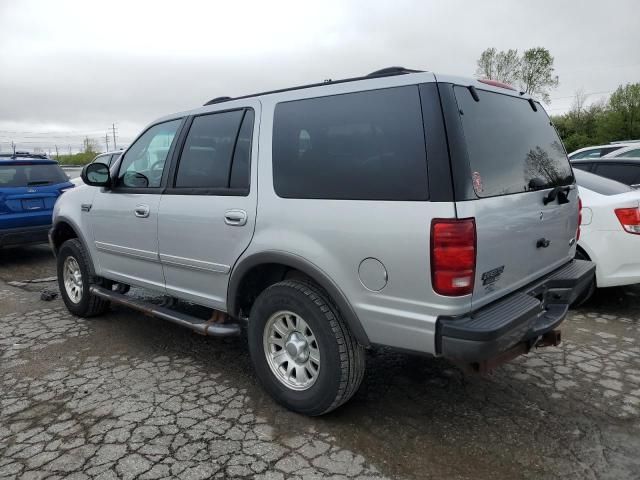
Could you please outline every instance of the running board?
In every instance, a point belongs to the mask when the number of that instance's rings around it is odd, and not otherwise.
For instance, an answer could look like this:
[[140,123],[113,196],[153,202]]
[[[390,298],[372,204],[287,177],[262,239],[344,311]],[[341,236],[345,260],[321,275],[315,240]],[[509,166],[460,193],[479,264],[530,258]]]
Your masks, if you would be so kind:
[[122,305],[139,311],[147,315],[158,318],[163,319],[190,329],[205,336],[214,336],[219,337],[236,336],[241,333],[240,325],[233,323],[225,324],[215,323],[173,310],[142,301],[96,285],[92,285],[89,290],[92,294],[116,304]]

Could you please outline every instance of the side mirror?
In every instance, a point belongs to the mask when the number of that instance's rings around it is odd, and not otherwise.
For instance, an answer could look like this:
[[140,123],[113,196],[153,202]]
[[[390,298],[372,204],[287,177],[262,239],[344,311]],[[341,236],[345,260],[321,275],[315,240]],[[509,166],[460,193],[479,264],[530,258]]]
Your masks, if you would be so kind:
[[111,182],[110,179],[109,167],[103,163],[96,162],[88,164],[84,167],[81,173],[81,177],[84,183],[91,186],[109,187]]

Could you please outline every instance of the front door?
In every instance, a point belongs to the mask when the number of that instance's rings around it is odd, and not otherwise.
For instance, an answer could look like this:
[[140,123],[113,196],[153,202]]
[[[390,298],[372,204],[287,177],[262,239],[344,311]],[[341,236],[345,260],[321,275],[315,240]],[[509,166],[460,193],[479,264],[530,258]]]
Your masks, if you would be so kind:
[[107,278],[125,283],[164,291],[164,278],[158,252],[158,212],[165,174],[165,164],[182,120],[178,119],[152,126],[137,139],[125,153],[119,165],[114,186],[109,190],[101,189],[95,195],[90,213],[99,274]]
[[167,293],[221,310],[226,310],[226,296],[230,270],[236,261],[249,244],[253,234],[256,216],[257,194],[255,183],[257,177],[250,165],[256,163],[257,153],[251,146],[257,143],[258,127],[254,128],[255,119],[259,117],[259,103],[251,100],[245,108],[196,116],[192,119],[175,171],[160,202],[158,231],[160,259],[163,267]]

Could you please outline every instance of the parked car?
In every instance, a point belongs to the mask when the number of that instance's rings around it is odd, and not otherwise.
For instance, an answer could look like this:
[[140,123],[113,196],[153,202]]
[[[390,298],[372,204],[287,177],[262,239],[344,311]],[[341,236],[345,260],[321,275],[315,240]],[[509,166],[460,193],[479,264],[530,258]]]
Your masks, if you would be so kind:
[[604,158],[597,160],[588,159],[572,160],[571,163],[573,168],[596,174],[625,184],[634,188],[640,188],[640,158]]
[[[249,349],[258,378],[274,398],[294,411],[317,416],[339,407],[357,391],[365,371],[365,348],[375,344],[447,358],[481,372],[538,346],[556,345],[568,305],[591,283],[595,271],[592,262],[574,260],[579,210],[578,193],[565,151],[542,105],[499,83],[391,68],[362,77],[233,98],[217,98],[194,110],[167,116],[150,124],[125,152],[114,169],[98,162],[84,167],[84,183],[103,188],[79,188],[57,204],[51,242],[56,254],[61,295],[69,311],[84,318],[104,312],[110,302],[123,304],[209,335],[236,335],[246,323]],[[198,318],[114,292],[114,284],[135,285],[214,309],[211,319]]]
[[585,159],[596,159],[611,155],[630,147],[638,148],[639,147],[638,143],[629,142],[631,143],[617,143],[602,145],[587,147],[579,149],[570,153],[568,156],[570,160]]
[[582,205],[581,232],[576,253],[576,258],[590,260],[596,264],[596,274],[592,285],[575,303],[581,303],[587,300],[596,287],[610,287],[640,283],[640,200],[640,191],[635,190],[626,185],[607,178],[576,169],[575,174],[579,189]]
[[[92,161],[91,163],[102,163],[108,165],[110,168],[120,156],[122,153],[122,151],[112,151],[97,155]],[[70,179],[74,185],[81,185],[83,184],[82,180],[80,176]]]
[[47,242],[47,234],[52,224],[52,214],[54,205],[59,196],[74,186],[55,161],[50,159],[45,155],[23,153],[16,155],[0,155],[0,247]]

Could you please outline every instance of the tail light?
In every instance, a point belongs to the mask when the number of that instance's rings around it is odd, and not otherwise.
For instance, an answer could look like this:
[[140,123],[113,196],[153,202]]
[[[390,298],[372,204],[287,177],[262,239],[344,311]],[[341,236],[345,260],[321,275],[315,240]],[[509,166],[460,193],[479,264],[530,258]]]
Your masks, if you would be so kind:
[[469,218],[467,219],[433,219],[431,227],[431,267],[432,285],[435,292],[441,295],[452,296],[461,296],[473,293],[476,263],[476,230],[475,219]]
[[583,209],[582,201],[580,197],[578,197],[578,223],[576,235],[576,243],[580,238],[581,233],[582,213],[582,207]]
[[626,232],[634,234],[640,234],[640,209],[636,207],[637,208],[623,208],[615,209],[615,213],[622,226]]

